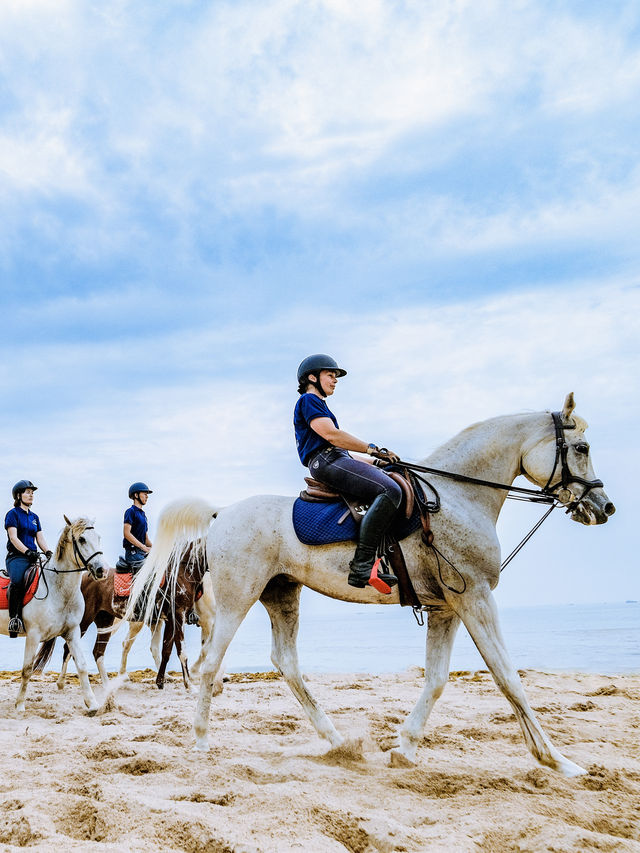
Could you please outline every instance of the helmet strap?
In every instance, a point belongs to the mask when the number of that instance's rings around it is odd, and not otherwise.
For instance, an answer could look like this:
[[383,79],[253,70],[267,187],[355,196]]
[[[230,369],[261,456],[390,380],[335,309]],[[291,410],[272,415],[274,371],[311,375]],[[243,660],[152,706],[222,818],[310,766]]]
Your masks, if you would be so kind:
[[314,380],[311,379],[311,375],[307,376],[307,382],[317,389],[323,398],[326,398],[327,396],[320,383],[319,378],[319,373],[318,378]]

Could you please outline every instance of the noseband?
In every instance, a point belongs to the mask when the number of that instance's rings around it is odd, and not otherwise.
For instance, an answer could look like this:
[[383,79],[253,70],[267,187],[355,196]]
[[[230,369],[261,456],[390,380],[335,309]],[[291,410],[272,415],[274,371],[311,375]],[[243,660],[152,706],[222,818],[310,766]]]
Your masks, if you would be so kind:
[[[572,474],[569,468],[567,457],[569,446],[566,441],[564,434],[566,430],[576,429],[576,423],[564,424],[560,412],[551,412],[555,430],[556,453],[553,468],[546,484],[542,489],[543,493],[558,499],[566,506],[568,511],[574,510],[585,498],[592,489],[602,487],[603,483],[600,479],[588,480]],[[568,484],[581,484],[584,488],[580,497],[568,502],[573,494]],[[557,470],[560,465],[560,479],[554,486],[550,485]]]

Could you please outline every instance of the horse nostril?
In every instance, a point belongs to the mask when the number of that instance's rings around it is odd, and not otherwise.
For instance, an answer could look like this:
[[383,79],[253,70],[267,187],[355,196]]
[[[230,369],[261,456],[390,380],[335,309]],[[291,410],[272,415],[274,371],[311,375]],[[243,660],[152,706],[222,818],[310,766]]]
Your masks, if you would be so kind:
[[607,502],[604,508],[605,513],[609,516],[614,514],[616,510],[614,504],[611,502]]

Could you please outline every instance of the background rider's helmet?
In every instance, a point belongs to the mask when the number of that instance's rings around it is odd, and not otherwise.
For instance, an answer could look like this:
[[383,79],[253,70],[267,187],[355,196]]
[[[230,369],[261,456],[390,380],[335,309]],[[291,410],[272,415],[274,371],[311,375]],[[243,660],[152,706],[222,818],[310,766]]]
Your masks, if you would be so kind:
[[337,363],[331,356],[324,354],[315,354],[307,357],[301,362],[298,368],[297,374],[298,384],[306,379],[309,374],[317,374],[322,370],[334,370],[339,377],[347,375],[347,371],[339,367]]
[[12,489],[12,495],[14,500],[18,499],[26,489],[32,489],[34,492],[38,487],[33,484],[30,480],[22,479],[15,484]]
[[144,482],[134,482],[129,488],[128,495],[130,499],[133,499],[136,494],[141,492],[145,492],[151,495],[152,491]]

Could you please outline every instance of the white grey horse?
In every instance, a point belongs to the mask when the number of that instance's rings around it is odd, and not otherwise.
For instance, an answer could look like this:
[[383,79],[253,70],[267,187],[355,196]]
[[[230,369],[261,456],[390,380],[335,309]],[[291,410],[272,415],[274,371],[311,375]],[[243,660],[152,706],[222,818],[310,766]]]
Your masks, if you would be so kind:
[[[346,580],[353,544],[347,543],[310,547],[299,542],[292,526],[293,497],[257,496],[217,510],[204,502],[184,501],[168,506],[161,516],[154,549],[133,589],[132,603],[149,583],[152,602],[164,570],[171,579],[184,542],[203,535],[215,517],[207,537],[207,554],[216,602],[215,627],[202,670],[200,691],[194,725],[197,750],[208,750],[207,734],[211,696],[222,688],[219,669],[228,645],[252,605],[259,599],[267,609],[272,623],[272,658],[318,733],[336,747],[344,740],[311,694],[299,670],[296,645],[300,591],[303,584],[333,598],[362,603],[398,603],[398,591],[384,597],[369,587],[362,590],[348,586]],[[493,592],[500,578],[500,547],[496,533],[496,522],[507,493],[471,483],[444,479],[437,481],[443,509],[431,522],[438,550],[455,566],[455,571],[442,561],[439,569],[435,553],[424,544],[418,531],[402,542],[408,569],[421,604],[438,608],[429,611],[424,690],[399,732],[398,742],[391,756],[392,764],[413,763],[427,718],[448,679],[451,648],[460,620],[464,623],[497,683],[512,706],[530,750],[538,761],[571,777],[585,771],[562,755],[551,743],[533,713],[502,639]],[[424,463],[432,467],[510,485],[521,472],[538,487],[550,487],[570,510],[573,519],[587,525],[603,523],[616,510],[594,476],[583,420],[574,414],[573,394],[569,394],[557,421],[566,450],[559,446],[550,412],[520,414],[495,418],[471,426],[437,449]]]
[[[100,547],[100,538],[90,519],[81,517],[71,521],[65,516],[65,525],[50,561],[42,570],[36,594],[23,608],[23,620],[26,631],[26,638],[20,690],[16,699],[16,709],[22,713],[25,709],[25,694],[33,669],[35,656],[41,643],[61,636],[67,643],[75,662],[85,704],[90,714],[94,714],[99,707],[89,682],[87,667],[80,641],[80,624],[84,610],[84,600],[80,588],[82,572],[88,571],[97,578],[105,577],[108,567]],[[8,634],[8,611],[0,611],[0,632]]]

